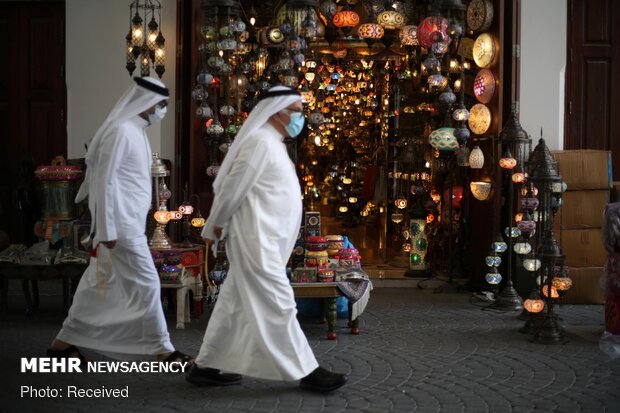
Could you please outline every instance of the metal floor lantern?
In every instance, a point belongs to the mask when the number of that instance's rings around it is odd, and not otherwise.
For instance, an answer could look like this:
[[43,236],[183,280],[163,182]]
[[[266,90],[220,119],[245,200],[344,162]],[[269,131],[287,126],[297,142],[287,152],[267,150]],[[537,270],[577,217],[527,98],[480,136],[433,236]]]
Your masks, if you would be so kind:
[[566,341],[559,324],[557,315],[554,311],[554,306],[558,299],[559,295],[553,280],[561,271],[563,264],[564,256],[554,237],[552,228],[554,216],[561,204],[562,194],[566,187],[559,173],[557,164],[550,152],[542,136],[528,161],[529,180],[538,190],[539,207],[533,217],[537,224],[539,239],[536,255],[540,260],[540,267],[537,272],[540,285],[536,295],[544,300],[544,310],[535,318],[536,322],[529,326],[534,335],[531,341],[543,344],[561,344]]
[[528,134],[521,126],[514,111],[499,135],[499,153],[503,154],[499,161],[499,165],[504,172],[506,182],[503,186],[505,193],[507,212],[507,226],[504,233],[507,238],[507,247],[505,263],[505,270],[506,284],[496,299],[495,306],[508,310],[522,310],[523,306],[522,300],[514,287],[513,281],[514,267],[513,257],[514,239],[521,234],[516,224],[514,215],[515,209],[515,182],[518,186],[523,182],[515,179],[515,174],[521,174],[531,150],[531,140]]

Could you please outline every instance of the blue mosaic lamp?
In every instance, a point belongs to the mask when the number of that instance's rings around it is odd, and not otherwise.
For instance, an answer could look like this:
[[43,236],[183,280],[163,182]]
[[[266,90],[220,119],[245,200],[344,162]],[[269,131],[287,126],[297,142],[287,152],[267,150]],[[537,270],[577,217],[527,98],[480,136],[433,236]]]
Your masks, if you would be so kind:
[[458,149],[459,145],[454,135],[454,128],[446,127],[441,127],[431,132],[428,139],[431,146],[436,149],[444,151],[454,151]]

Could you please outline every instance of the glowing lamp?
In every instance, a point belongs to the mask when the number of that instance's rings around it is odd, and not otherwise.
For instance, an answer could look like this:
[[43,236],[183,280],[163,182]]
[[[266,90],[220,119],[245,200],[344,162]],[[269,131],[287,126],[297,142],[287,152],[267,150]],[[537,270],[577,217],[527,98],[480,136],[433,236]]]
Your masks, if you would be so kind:
[[482,151],[479,146],[476,145],[472,150],[470,154],[469,159],[470,168],[475,169],[482,169],[482,168],[484,164],[484,155]]
[[532,249],[531,245],[527,242],[518,242],[514,244],[513,249],[515,253],[521,255],[525,255],[531,252],[533,250]]
[[492,36],[488,33],[482,33],[477,38],[474,43],[472,52],[474,61],[478,67],[485,68],[490,66],[493,61],[495,57],[496,50],[495,49],[495,44]]
[[567,291],[572,285],[572,280],[568,277],[556,277],[552,279],[552,286],[556,288],[556,290],[560,293]]
[[482,103],[486,104],[490,102],[494,94],[496,86],[496,81],[492,71],[488,69],[482,69],[476,76],[474,81],[473,88],[474,94],[478,101]]
[[429,16],[422,21],[418,27],[417,34],[418,41],[421,46],[428,49],[435,43],[440,42],[450,42],[450,38],[447,34],[447,29],[449,25],[448,20],[440,16]]
[[474,134],[481,135],[487,132],[491,124],[492,117],[490,109],[483,104],[479,103],[471,107],[470,112],[470,116],[468,121],[468,125],[470,129]]
[[204,227],[206,221],[205,220],[202,216],[197,216],[193,218],[192,217],[191,223],[192,227],[196,228],[200,228]]
[[515,183],[523,183],[525,182],[527,177],[527,173],[523,172],[524,171],[521,171],[513,173],[512,177],[512,181]]
[[511,153],[509,149],[506,149],[505,153],[499,161],[499,166],[503,168],[504,169],[512,169],[516,166],[517,162],[515,158],[513,158]]
[[525,310],[529,312],[534,314],[539,313],[544,309],[545,305],[544,301],[543,301],[538,292],[539,291],[534,291],[523,303]]
[[536,228],[536,222],[531,219],[530,215],[527,212],[522,218],[521,220],[517,222],[517,227],[521,232],[523,234],[528,236],[534,232]]
[[521,231],[516,227],[505,227],[504,230],[505,235],[508,237],[512,238],[516,238],[520,236],[521,235]]
[[523,260],[523,266],[525,270],[532,272],[538,271],[540,269],[541,265],[541,261],[539,259],[531,258],[533,257],[528,257]]
[[502,261],[501,257],[498,256],[496,251],[492,251],[492,254],[485,257],[485,264],[489,267],[498,267],[500,266]]
[[435,74],[428,77],[427,82],[429,89],[429,91],[434,92],[439,92],[443,90],[447,87],[449,82],[448,78],[440,74]]
[[399,38],[401,45],[406,46],[415,46],[419,45],[417,37],[417,26],[413,25],[407,25],[400,28]]
[[171,217],[168,210],[159,210],[154,213],[154,218],[157,223],[161,225],[165,225],[169,222]]
[[501,275],[498,271],[496,267],[493,267],[490,272],[488,272],[485,276],[485,280],[488,284],[492,285],[496,285],[500,283],[502,279]]
[[508,243],[504,242],[501,238],[494,242],[493,242],[492,246],[493,250],[499,253],[502,253],[506,251],[507,249],[507,244]]
[[377,15],[377,23],[386,29],[392,30],[401,28],[405,23],[405,19],[403,15],[397,11],[393,10],[385,10]]
[[341,29],[347,34],[350,29],[359,24],[360,20],[359,16],[356,12],[349,10],[340,10],[333,16],[332,21],[334,26]]
[[397,223],[399,223],[403,221],[404,217],[402,213],[393,213],[392,215],[391,213],[391,218],[392,222]]
[[435,130],[431,132],[428,139],[431,146],[436,149],[440,150],[449,151],[453,151],[457,150],[459,146],[457,141],[454,135],[454,128],[443,127]]
[[464,122],[468,120],[470,115],[469,111],[463,106],[464,107],[459,107],[454,110],[452,116],[455,121],[460,122]]
[[[552,284],[551,289],[551,297],[552,299],[556,299],[559,298],[558,290]],[[546,283],[542,288],[543,295],[546,297],[549,297],[549,287]]]
[[491,187],[492,187],[491,183],[479,181],[477,182],[470,182],[470,189],[472,194],[477,200],[484,201],[488,199],[491,191]]
[[385,32],[383,27],[377,23],[365,23],[360,25],[358,29],[358,35],[361,39],[372,42],[379,39],[383,37]]
[[402,197],[400,197],[395,200],[395,206],[399,209],[405,209],[407,206],[407,199]]

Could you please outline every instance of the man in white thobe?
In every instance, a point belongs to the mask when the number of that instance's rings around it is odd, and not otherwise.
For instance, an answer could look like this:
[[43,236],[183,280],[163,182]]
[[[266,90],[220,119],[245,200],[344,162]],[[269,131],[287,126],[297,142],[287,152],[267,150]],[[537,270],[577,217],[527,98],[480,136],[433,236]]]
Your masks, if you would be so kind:
[[202,236],[217,244],[218,240],[226,238],[226,249],[230,266],[226,280],[223,284],[208,325],[200,351],[192,368],[186,378],[189,382],[199,385],[224,385],[240,383],[242,374],[265,379],[291,381],[301,379],[300,387],[323,392],[334,390],[345,384],[346,376],[320,368],[296,317],[297,313],[293,290],[286,275],[286,266],[300,228],[302,208],[300,187],[294,166],[282,141],[285,136],[296,137],[304,126],[303,106],[298,92],[283,86],[276,86],[265,93],[240,130],[225,158],[214,184],[215,199]]
[[122,358],[149,355],[156,355],[160,361],[189,361],[189,357],[175,350],[170,341],[160,299],[160,280],[154,265],[145,234],[146,216],[150,208],[152,192],[150,170],[152,159],[150,146],[145,130],[150,124],[160,121],[165,115],[169,92],[163,83],[153,77],[134,78],[135,82],[120,99],[91,141],[86,157],[87,170],[85,179],[76,198],[77,203],[87,198],[92,220],[91,232],[96,253],[82,277],[76,291],[72,305],[61,329],[47,353],[52,357],[82,357],[77,347],[88,348],[112,357]]

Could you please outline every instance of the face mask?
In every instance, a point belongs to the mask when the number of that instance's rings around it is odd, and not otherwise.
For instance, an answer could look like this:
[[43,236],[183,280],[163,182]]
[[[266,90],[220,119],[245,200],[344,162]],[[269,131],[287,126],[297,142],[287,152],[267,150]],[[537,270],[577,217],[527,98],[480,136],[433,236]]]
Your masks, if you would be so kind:
[[153,113],[149,113],[148,115],[149,123],[152,124],[156,123],[162,120],[167,112],[167,107],[161,108],[160,106],[156,106],[155,108],[155,112]]
[[294,112],[290,113],[290,119],[289,123],[285,127],[286,131],[290,137],[295,137],[300,134],[303,128],[305,120],[304,114],[300,112]]

